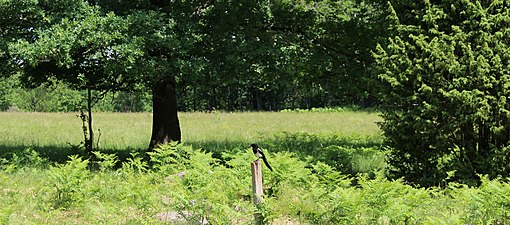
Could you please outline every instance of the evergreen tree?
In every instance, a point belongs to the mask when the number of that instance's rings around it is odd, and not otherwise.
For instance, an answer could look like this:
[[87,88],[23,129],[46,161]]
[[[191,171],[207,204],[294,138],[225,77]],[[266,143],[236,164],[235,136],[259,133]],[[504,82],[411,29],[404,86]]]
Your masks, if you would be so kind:
[[436,185],[448,177],[470,184],[476,184],[478,179],[477,174],[488,174],[494,177],[508,174],[510,170],[510,90],[510,1],[504,0],[491,1],[471,0],[450,1],[421,1],[406,7],[395,3],[391,6],[394,36],[390,38],[387,46],[379,46],[375,55],[381,82],[381,89],[384,106],[382,129],[392,150],[389,160],[393,175],[424,186]]

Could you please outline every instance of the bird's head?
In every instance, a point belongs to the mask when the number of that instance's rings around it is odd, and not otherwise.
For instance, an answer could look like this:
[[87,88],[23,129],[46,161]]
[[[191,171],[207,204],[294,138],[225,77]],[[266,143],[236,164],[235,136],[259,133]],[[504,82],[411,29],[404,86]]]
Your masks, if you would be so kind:
[[254,143],[250,145],[252,148],[258,148],[258,145]]

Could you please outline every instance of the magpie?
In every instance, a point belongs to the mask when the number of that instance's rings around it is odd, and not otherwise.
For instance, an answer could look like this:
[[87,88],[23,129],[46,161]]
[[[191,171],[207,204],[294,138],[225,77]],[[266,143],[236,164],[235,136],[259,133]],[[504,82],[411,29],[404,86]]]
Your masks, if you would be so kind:
[[273,171],[272,167],[269,164],[264,154],[257,144],[254,143],[250,145],[252,148],[253,152],[258,158],[262,158],[263,161],[270,171]]

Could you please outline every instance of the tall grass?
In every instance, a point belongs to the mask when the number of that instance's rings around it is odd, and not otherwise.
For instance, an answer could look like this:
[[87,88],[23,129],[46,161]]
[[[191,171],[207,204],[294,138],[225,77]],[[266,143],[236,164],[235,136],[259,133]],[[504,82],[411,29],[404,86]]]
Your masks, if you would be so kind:
[[[184,142],[208,149],[231,149],[237,147],[245,146],[249,143],[267,141],[282,132],[304,132],[318,134],[327,134],[340,133],[348,135],[379,136],[379,130],[375,122],[381,121],[377,113],[345,111],[320,113],[316,112],[248,112],[226,113],[222,112],[204,113],[179,113]],[[76,145],[84,139],[81,129],[81,122],[76,113],[0,113],[0,147],[51,147],[65,149],[71,144]],[[152,119],[152,113],[95,113],[93,117],[95,137],[99,139],[99,148],[109,150],[146,149],[150,138]]]
[[[71,144],[75,145],[83,141],[82,125],[77,113],[0,113],[0,145],[7,146],[27,146],[38,147],[48,146],[66,148]],[[140,114],[128,113],[124,114],[116,113],[93,113],[94,129],[96,138],[99,138],[99,143],[101,148],[110,149],[135,148],[142,146],[144,142],[148,142],[150,136],[151,122],[151,114]]]
[[[303,159],[313,155],[313,162],[325,162],[343,172],[353,174],[385,168],[384,155],[380,150],[381,137],[376,122],[381,121],[377,113],[351,110],[325,111],[246,112],[227,113],[223,112],[205,113],[201,112],[187,113],[179,113],[184,143],[212,152],[214,157],[221,158],[223,152],[241,152],[248,148],[249,144],[255,142],[270,152],[290,151]],[[28,148],[38,151],[40,155],[56,162],[65,162],[69,155],[84,154],[83,149],[74,147],[83,141],[82,124],[76,113],[0,113],[0,157]],[[108,153],[116,153],[122,161],[130,157],[131,152],[144,152],[151,135],[152,115],[148,113],[94,113],[93,118],[97,150]]]

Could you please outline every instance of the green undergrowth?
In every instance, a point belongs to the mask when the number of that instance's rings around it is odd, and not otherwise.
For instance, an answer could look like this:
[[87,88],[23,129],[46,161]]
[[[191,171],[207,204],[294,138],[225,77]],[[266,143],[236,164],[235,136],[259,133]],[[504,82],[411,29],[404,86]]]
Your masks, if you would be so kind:
[[[508,224],[510,220],[510,182],[505,179],[490,180],[481,176],[482,186],[475,188],[453,183],[441,188],[415,188],[398,180],[390,181],[380,172],[374,171],[372,176],[361,173],[353,177],[319,160],[307,161],[298,156],[298,152],[283,150],[267,153],[275,172],[263,168],[264,182],[264,202],[259,208],[252,205],[250,162],[256,159],[249,149],[222,154],[222,160],[213,157],[212,153],[181,144],[171,144],[157,149],[149,155],[150,160],[146,160],[144,155],[133,153],[132,157],[120,162],[115,154],[95,153],[96,160],[90,161],[78,156],[72,156],[64,163],[50,162],[31,149],[14,154],[10,159],[0,158],[0,224],[206,224],[252,224],[255,212],[262,213],[267,224],[476,224]],[[353,185],[353,178],[358,181]]]
[[[382,171],[386,170],[386,162],[385,160],[387,153],[383,145],[383,141],[381,135],[370,135],[346,134],[341,132],[325,134],[319,134],[304,132],[280,132],[269,138],[257,142],[264,151],[272,153],[281,152],[290,152],[302,160],[311,163],[323,162],[345,174],[354,175],[376,171]],[[248,148],[251,143],[244,141],[226,141],[224,142],[212,141],[206,142],[194,142],[193,146],[197,148],[201,148],[208,152],[211,152],[215,158],[221,159],[224,152],[232,153],[244,152]]]
[[301,159],[312,163],[323,162],[334,168],[341,173],[354,175],[369,173],[375,171],[384,171],[386,168],[385,158],[387,153],[382,144],[382,138],[379,136],[355,135],[346,135],[342,133],[327,134],[316,134],[301,132],[293,133],[283,132],[275,135],[274,139],[267,144],[267,148],[273,151],[282,152],[292,152]]

